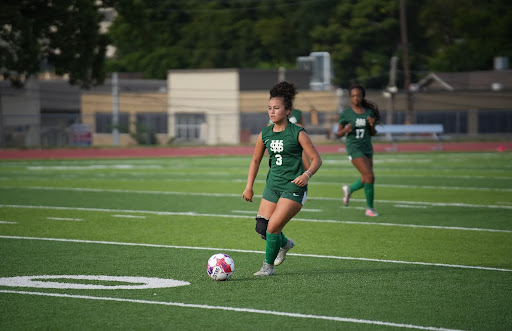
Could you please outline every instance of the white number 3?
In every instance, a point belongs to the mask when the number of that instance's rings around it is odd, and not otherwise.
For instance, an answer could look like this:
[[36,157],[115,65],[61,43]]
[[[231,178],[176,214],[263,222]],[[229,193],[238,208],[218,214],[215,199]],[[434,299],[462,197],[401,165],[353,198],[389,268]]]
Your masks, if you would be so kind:
[[279,154],[277,154],[275,155],[276,159],[276,165],[282,165],[282,156]]

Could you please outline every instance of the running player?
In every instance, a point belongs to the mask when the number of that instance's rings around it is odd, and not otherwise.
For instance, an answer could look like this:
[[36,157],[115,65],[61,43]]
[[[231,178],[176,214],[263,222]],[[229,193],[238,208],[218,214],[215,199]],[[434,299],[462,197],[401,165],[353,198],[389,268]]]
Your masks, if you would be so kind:
[[[288,120],[293,108],[293,103],[297,90],[293,84],[284,81],[275,85],[270,91],[270,97],[268,105],[268,114],[272,124],[264,128],[258,137],[248,173],[247,184],[242,196],[246,201],[251,202],[254,195],[253,185],[266,148],[268,152],[270,168],[267,175],[266,184],[256,218],[256,231],[266,242],[266,248],[265,261],[261,269],[253,275],[258,276],[269,276],[275,274],[275,266],[279,265],[285,260],[286,254],[295,244],[292,239],[286,238],[282,231],[285,225],[300,211],[306,200],[308,182],[321,166],[321,158],[307,133],[303,128],[292,123]],[[311,162],[309,168],[305,170],[302,160],[303,150]]]
[[346,149],[349,159],[362,176],[349,186],[346,185],[342,187],[343,195],[343,204],[348,207],[351,194],[355,191],[364,188],[367,207],[365,215],[372,217],[379,215],[374,208],[374,186],[375,178],[373,170],[373,147],[371,139],[376,133],[375,126],[380,123],[380,114],[377,105],[365,99],[365,89],[360,85],[356,85],[350,88],[350,93],[351,107],[341,112],[338,123],[337,137],[343,137],[346,133]]

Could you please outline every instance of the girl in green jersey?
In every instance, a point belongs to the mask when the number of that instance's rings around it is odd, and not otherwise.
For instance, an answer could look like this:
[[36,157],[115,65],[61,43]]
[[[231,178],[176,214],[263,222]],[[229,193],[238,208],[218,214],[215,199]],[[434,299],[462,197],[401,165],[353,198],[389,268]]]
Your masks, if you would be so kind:
[[344,206],[348,206],[351,194],[355,191],[364,188],[366,198],[367,206],[365,214],[372,217],[378,215],[374,208],[374,187],[375,177],[373,171],[373,148],[371,140],[371,136],[376,134],[375,126],[380,123],[380,114],[377,105],[365,99],[365,89],[360,85],[356,85],[350,88],[350,96],[352,107],[341,112],[338,123],[337,137],[343,137],[346,133],[346,148],[349,159],[362,176],[354,182],[351,186],[342,186]]
[[[294,85],[287,82],[280,82],[270,90],[270,97],[268,105],[268,114],[272,124],[263,129],[257,139],[255,148],[249,168],[247,184],[241,198],[251,203],[254,195],[253,185],[266,149],[268,151],[270,168],[267,175],[266,184],[256,219],[256,231],[266,242],[266,250],[265,261],[262,268],[253,275],[257,276],[269,276],[275,274],[275,267],[284,261],[287,252],[295,245],[292,239],[287,239],[282,232],[284,227],[301,209],[307,197],[307,185],[309,180],[321,166],[322,161],[310,138],[303,128],[292,123],[288,120],[293,108],[293,101],[297,91]],[[311,162],[308,169],[304,169],[302,158],[303,150]]]

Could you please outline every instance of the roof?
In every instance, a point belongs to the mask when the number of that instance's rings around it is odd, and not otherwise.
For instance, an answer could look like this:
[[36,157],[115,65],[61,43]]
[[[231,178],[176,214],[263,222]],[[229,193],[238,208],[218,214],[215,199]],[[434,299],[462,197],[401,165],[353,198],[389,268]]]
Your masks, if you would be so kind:
[[440,72],[438,73],[432,72],[419,81],[415,84],[412,84],[411,88],[416,91],[430,91],[437,90],[460,91],[489,91],[512,90],[512,70],[494,70],[490,71],[453,72]]

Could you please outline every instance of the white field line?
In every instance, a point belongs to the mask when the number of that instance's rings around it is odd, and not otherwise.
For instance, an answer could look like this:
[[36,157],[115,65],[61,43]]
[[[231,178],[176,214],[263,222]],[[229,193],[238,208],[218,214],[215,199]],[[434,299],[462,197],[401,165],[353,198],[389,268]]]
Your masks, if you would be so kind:
[[[187,172],[172,172],[173,177],[155,179],[154,176],[149,176],[149,180],[157,180],[161,182],[175,182],[177,177],[182,182],[197,182],[197,179],[184,178],[191,174]],[[453,179],[487,179],[507,181],[512,180],[512,177],[500,176],[442,176],[436,175],[435,178],[440,179],[446,178]],[[463,190],[492,191],[510,191],[512,189],[502,188],[478,187],[437,186],[433,186],[432,188]],[[339,181],[340,174],[332,175],[328,174],[326,169],[322,175],[324,177],[336,177],[331,181],[313,181],[310,185],[334,185],[339,186],[343,185],[337,181]],[[123,172],[122,177],[113,177],[117,181],[133,181],[129,177],[135,177],[139,179],[144,178],[140,173]],[[10,173],[9,176],[0,176],[0,180],[27,180],[26,173]],[[83,174],[53,174],[52,179],[70,179],[83,178]],[[207,174],[214,177],[223,176],[232,176],[232,173],[218,172],[212,172]],[[223,182],[240,183],[245,183],[247,179],[238,179],[222,179]],[[105,174],[96,174],[95,177],[87,178],[91,181],[96,180],[104,180]],[[404,175],[380,174],[378,178],[393,177],[398,177],[403,179]],[[418,188],[420,187],[431,188],[431,186],[399,185],[405,188]],[[219,182],[221,179],[201,179],[202,182]],[[425,178],[421,175],[409,174],[405,177],[412,177]],[[378,186],[395,187],[395,184],[380,184]],[[254,183],[265,183],[266,181],[258,178]],[[108,177],[112,179],[112,174]]]
[[[248,210],[233,210],[230,212],[234,213],[245,214],[254,214],[255,212],[256,211]],[[303,208],[299,211],[304,212],[321,212],[324,210],[320,209],[309,209]]]
[[[29,237],[17,236],[6,236],[0,235],[0,239],[31,240],[53,241],[62,242],[67,242],[91,244],[105,244],[110,245],[135,246],[161,248],[186,249],[193,250],[223,251],[234,252],[258,254],[265,254],[265,251],[244,250],[238,249],[222,248],[187,246],[166,245],[156,244],[134,243],[84,240],[74,239],[52,238]],[[367,258],[322,255],[310,254],[288,253],[287,256],[294,256],[327,259],[349,260],[382,263],[405,264],[415,265],[430,266],[455,268],[470,269],[493,271],[512,272],[512,269],[486,267],[478,266],[472,266],[449,264],[421,262],[393,260],[387,260]]]
[[[111,193],[142,194],[165,195],[199,196],[212,197],[237,197],[241,198],[241,194],[215,193],[182,192],[172,191],[158,191],[136,190],[114,189],[103,189],[81,188],[55,187],[39,187],[31,186],[29,187],[1,187],[4,188],[31,189],[38,190],[60,190],[67,191]],[[512,205],[486,205],[462,203],[448,203],[426,202],[408,201],[386,200],[376,200],[374,202],[396,204],[403,204],[422,205],[440,207],[459,207],[478,208],[501,209],[512,209]],[[334,201],[340,201],[342,198],[316,197],[307,196],[309,200]],[[366,201],[363,199],[350,199],[353,201]],[[261,198],[261,195],[255,195],[254,198]]]
[[[411,185],[389,184],[378,184],[379,187],[395,188],[414,189],[425,189],[454,190],[477,191],[505,192],[512,192],[512,189],[504,188],[499,188],[477,187],[471,187],[449,186],[444,186],[422,185]],[[316,185],[333,185],[342,187],[340,183],[332,182],[320,182],[316,181],[311,184]]]
[[47,219],[52,220],[57,220],[74,221],[83,221],[83,219],[73,218],[69,218],[53,217],[47,217]]
[[425,206],[419,206],[405,205],[401,205],[397,204],[396,206],[395,204],[395,207],[400,208],[414,208],[425,209],[429,207]]
[[129,215],[121,215],[117,214],[115,215],[111,215],[112,217],[123,218],[133,218],[144,219],[147,217],[145,216]]
[[[178,216],[201,217],[230,218],[246,218],[253,219],[253,216],[242,215],[220,214],[211,214],[192,212],[179,212],[159,211],[137,210],[127,210],[115,209],[95,208],[73,207],[49,206],[17,205],[6,205],[0,204],[0,208],[15,208],[38,209],[61,210],[83,211],[116,213],[139,214],[147,214],[163,216]],[[323,219],[292,218],[293,221],[311,222],[318,223],[332,223],[349,224],[370,226],[370,225],[398,227],[421,228],[430,229],[453,230],[489,232],[512,233],[512,230],[475,228],[457,227],[420,225],[410,224],[387,223],[369,222],[347,221]]]
[[18,224],[18,222],[4,221],[0,221],[0,224]]
[[0,290],[0,293],[6,293],[30,295],[44,296],[64,298],[71,298],[87,300],[109,301],[122,302],[171,306],[186,308],[197,308],[202,309],[230,311],[246,313],[250,313],[298,318],[325,320],[351,323],[377,325],[424,330],[454,330],[450,329],[426,326],[419,326],[410,324],[406,324],[369,320],[331,316],[304,314],[255,309],[238,307],[216,306],[175,302],[156,301],[146,300],[130,299],[107,297],[65,294],[23,291],[4,290]]

